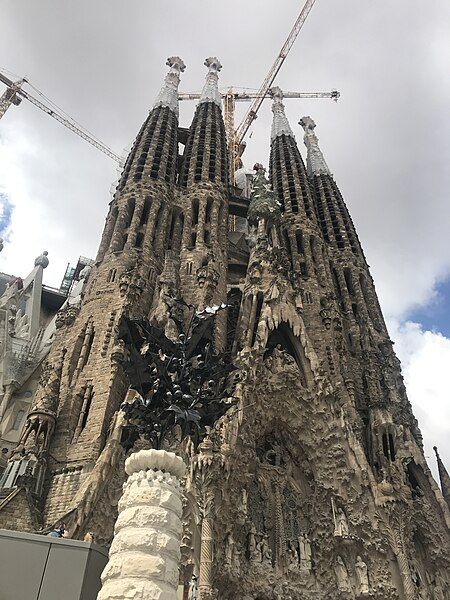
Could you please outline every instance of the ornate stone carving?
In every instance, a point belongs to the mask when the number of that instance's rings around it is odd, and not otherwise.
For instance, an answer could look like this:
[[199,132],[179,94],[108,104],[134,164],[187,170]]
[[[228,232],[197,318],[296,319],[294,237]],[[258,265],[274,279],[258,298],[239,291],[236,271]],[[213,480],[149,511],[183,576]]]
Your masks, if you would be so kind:
[[370,590],[369,591],[369,586],[368,569],[367,565],[360,556],[357,556],[355,566],[355,570],[357,578],[358,588],[359,595],[364,596],[368,595]]
[[312,556],[311,543],[307,534],[302,532],[299,539],[300,559],[300,565],[302,570],[310,572],[312,567]]
[[335,516],[335,524],[334,537],[349,537],[349,530],[347,518],[345,513],[342,508],[337,508]]
[[344,561],[342,557],[338,554],[335,564],[334,568],[336,576],[338,587],[339,592],[350,592],[351,588],[348,571]]
[[220,61],[215,57],[210,57],[205,60],[204,64],[208,69],[208,73],[206,77],[206,81],[200,97],[199,103],[209,102],[213,102],[222,108],[222,99],[218,87],[218,74],[222,68]]
[[272,124],[271,138],[272,142],[277,136],[285,135],[294,138],[294,134],[286,117],[283,101],[283,94],[281,89],[277,86],[271,88],[270,92],[273,99],[272,110],[274,116]]
[[49,262],[48,256],[48,252],[47,251],[43,251],[43,253],[35,259],[34,264],[36,266],[40,266],[44,269],[48,266]]
[[170,69],[165,78],[164,84],[154,103],[153,108],[164,106],[172,110],[178,118],[179,114],[178,93],[178,88],[180,81],[180,75],[186,68],[184,63],[180,57],[174,56],[167,59],[166,64]]

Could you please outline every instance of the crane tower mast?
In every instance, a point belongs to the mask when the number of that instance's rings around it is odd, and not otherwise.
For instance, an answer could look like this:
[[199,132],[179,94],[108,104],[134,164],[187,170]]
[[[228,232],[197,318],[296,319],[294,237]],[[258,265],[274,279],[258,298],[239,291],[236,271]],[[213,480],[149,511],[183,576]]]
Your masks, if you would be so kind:
[[251,105],[246,114],[243,121],[240,125],[236,132],[235,141],[236,150],[238,151],[240,146],[252,123],[256,118],[260,107],[264,99],[272,86],[276,76],[281,68],[298,35],[316,0],[307,0],[287,38],[280,52],[271,68],[265,78],[254,101]]

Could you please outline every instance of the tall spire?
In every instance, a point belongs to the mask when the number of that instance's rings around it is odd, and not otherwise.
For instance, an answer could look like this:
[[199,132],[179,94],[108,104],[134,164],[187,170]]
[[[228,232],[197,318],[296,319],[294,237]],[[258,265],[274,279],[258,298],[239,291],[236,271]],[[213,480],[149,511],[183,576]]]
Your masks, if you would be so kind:
[[138,183],[152,179],[158,179],[173,183],[176,178],[176,171],[178,148],[178,87],[180,80],[180,75],[185,69],[185,65],[181,58],[174,56],[167,59],[166,63],[170,68],[163,85],[147,118],[143,124],[137,136],[127,159],[117,190],[122,191],[128,183]]
[[182,59],[177,56],[167,58],[166,65],[170,66],[170,69],[165,78],[164,83],[154,103],[153,108],[156,108],[162,106],[167,107],[173,111],[178,119],[179,113],[178,88],[180,81],[180,75],[185,69],[185,65]]
[[434,450],[436,455],[439,475],[440,477],[441,487],[443,496],[450,508],[450,476],[446,469],[442,460],[439,455],[438,450],[436,446],[434,446]]
[[208,70],[206,81],[201,94],[190,129],[183,156],[183,162],[180,179],[181,185],[186,186],[199,181],[213,181],[222,185],[228,185],[229,178],[228,173],[228,156],[225,131],[221,107],[221,97],[218,87],[218,73],[222,67],[220,61],[215,57],[208,57],[204,63]]
[[321,150],[320,149],[318,143],[318,139],[314,131],[316,125],[314,121],[310,116],[305,116],[298,122],[303,128],[305,132],[304,138],[304,142],[308,150],[307,163],[307,167],[308,175],[319,175],[321,174],[332,175],[327,165]]
[[199,104],[209,102],[213,102],[221,108],[222,104],[221,95],[218,88],[218,73],[223,68],[217,57],[208,57],[203,64],[208,67],[208,71],[205,84],[200,97]]
[[295,137],[285,114],[282,90],[278,87],[273,87],[270,91],[273,98],[273,120],[271,134],[270,171],[269,179],[277,196],[282,213],[286,210],[293,213],[301,213],[310,219],[314,219],[313,201],[306,170],[296,142]]
[[277,137],[283,135],[290,136],[295,139],[295,137],[285,114],[285,108],[283,102],[283,95],[282,90],[278,87],[273,87],[270,91],[273,99],[272,110],[273,114],[273,118],[271,134],[271,142]]

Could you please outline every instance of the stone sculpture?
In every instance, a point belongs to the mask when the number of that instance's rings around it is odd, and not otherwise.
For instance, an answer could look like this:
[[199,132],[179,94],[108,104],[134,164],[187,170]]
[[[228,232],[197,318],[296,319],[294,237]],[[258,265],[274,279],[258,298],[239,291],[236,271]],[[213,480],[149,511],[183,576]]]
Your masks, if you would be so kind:
[[44,251],[42,254],[35,259],[34,264],[36,266],[40,266],[44,269],[48,266],[49,262],[48,256],[48,252]]
[[349,534],[349,530],[347,518],[343,509],[339,507],[336,512],[335,523],[335,528],[334,535],[337,537],[347,537]]
[[355,567],[360,595],[369,595],[369,586],[368,569],[367,565],[360,556],[357,556]]
[[343,592],[347,592],[351,590],[347,568],[341,556],[338,554],[335,564],[334,568],[338,585],[338,589]]
[[307,534],[302,532],[299,539],[300,557],[300,565],[302,570],[306,571],[310,571],[312,567],[312,556],[311,543]]

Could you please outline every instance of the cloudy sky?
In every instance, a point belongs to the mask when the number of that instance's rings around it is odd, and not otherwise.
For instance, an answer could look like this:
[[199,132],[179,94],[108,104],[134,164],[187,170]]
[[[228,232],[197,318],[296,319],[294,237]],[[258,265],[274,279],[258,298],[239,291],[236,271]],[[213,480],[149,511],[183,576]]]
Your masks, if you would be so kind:
[[[318,0],[275,83],[291,91],[341,91],[341,100],[286,100],[288,115],[302,149],[299,118],[310,114],[315,120],[322,149],[349,206],[369,261],[390,331],[401,359],[409,394],[426,440],[426,456],[432,460],[432,445],[437,444],[450,469],[450,199],[450,75],[450,4],[444,0]],[[250,0],[130,1],[120,0],[1,0],[0,67],[25,78],[118,153],[125,155],[159,88],[166,71],[165,59],[180,54],[187,66],[180,88],[184,91],[200,90],[205,74],[203,60],[216,54],[223,64],[221,85],[258,88],[301,8],[304,0]],[[45,273],[45,283],[58,286],[68,262],[75,263],[79,255],[94,257],[117,172],[115,163],[25,101],[18,107],[12,107],[0,123],[0,234],[7,240],[0,258],[0,271],[24,276],[30,271],[34,258],[46,248],[51,262]],[[268,102],[254,125],[244,158],[248,165],[268,161],[271,114]],[[181,106],[180,121],[186,127],[192,118],[193,104],[186,102]]]

